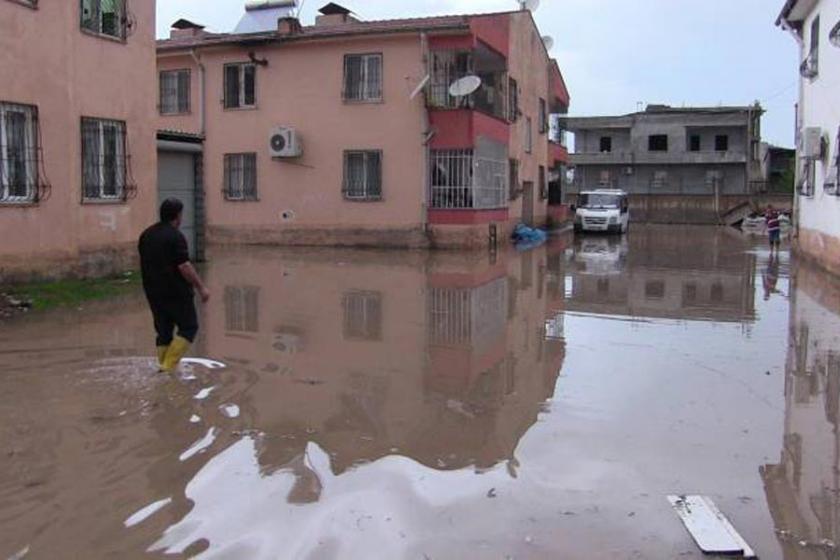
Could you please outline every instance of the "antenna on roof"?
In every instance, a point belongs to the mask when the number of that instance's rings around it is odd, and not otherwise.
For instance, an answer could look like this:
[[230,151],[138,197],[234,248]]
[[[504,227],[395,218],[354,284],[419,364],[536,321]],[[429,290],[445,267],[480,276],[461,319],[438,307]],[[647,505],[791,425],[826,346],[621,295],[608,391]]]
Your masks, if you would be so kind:
[[552,37],[548,35],[542,37],[542,40],[544,44],[547,51],[551,51],[553,48],[555,43],[553,37]]
[[517,0],[521,10],[527,10],[532,12],[537,10],[540,4],[540,0]]

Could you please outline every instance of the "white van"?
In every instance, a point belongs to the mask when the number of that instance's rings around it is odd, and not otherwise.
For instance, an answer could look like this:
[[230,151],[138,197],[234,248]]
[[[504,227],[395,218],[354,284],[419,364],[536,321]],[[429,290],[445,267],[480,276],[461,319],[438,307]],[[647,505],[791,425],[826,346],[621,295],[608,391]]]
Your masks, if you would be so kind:
[[621,190],[598,189],[591,191],[583,191],[578,196],[578,203],[575,209],[574,228],[575,232],[595,231],[600,232],[623,233],[627,232],[629,228],[629,203],[627,193]]

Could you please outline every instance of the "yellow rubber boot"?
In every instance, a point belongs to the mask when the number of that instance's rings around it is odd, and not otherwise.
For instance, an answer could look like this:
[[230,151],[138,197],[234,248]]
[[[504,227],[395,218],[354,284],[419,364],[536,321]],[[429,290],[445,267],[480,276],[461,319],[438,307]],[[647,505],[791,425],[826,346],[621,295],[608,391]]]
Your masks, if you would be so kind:
[[181,337],[176,336],[168,348],[162,364],[162,371],[166,373],[174,373],[176,370],[181,360],[187,353],[191,345],[189,341]]
[[162,370],[164,361],[167,353],[169,349],[169,346],[157,346],[157,355],[159,368]]

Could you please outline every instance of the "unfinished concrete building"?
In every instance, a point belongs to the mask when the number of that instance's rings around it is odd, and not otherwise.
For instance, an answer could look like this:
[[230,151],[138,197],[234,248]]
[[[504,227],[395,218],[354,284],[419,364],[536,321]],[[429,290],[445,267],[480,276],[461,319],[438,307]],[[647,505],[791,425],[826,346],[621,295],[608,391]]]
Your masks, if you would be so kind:
[[[632,220],[665,223],[715,224],[724,222],[732,212],[759,205],[774,197],[767,194],[762,175],[760,122],[763,111],[760,106],[698,108],[674,108],[663,105],[649,105],[644,111],[622,116],[567,118],[567,128],[575,134],[575,152],[571,157],[575,177],[565,190],[566,202],[574,203],[579,191],[601,188],[618,188],[630,193]],[[782,196],[778,203],[784,204],[786,197]]]

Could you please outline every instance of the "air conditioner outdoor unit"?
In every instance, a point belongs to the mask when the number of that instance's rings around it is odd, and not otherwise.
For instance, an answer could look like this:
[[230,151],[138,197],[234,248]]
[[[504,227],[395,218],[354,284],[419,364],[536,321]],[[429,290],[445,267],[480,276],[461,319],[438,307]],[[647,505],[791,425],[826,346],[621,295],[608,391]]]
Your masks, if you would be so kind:
[[272,158],[291,158],[300,157],[303,152],[302,142],[300,136],[295,129],[286,127],[277,127],[272,132],[270,138],[270,152]]
[[808,159],[817,160],[822,158],[823,152],[822,130],[818,127],[806,127],[801,136],[801,144],[800,149],[801,153],[801,157]]

